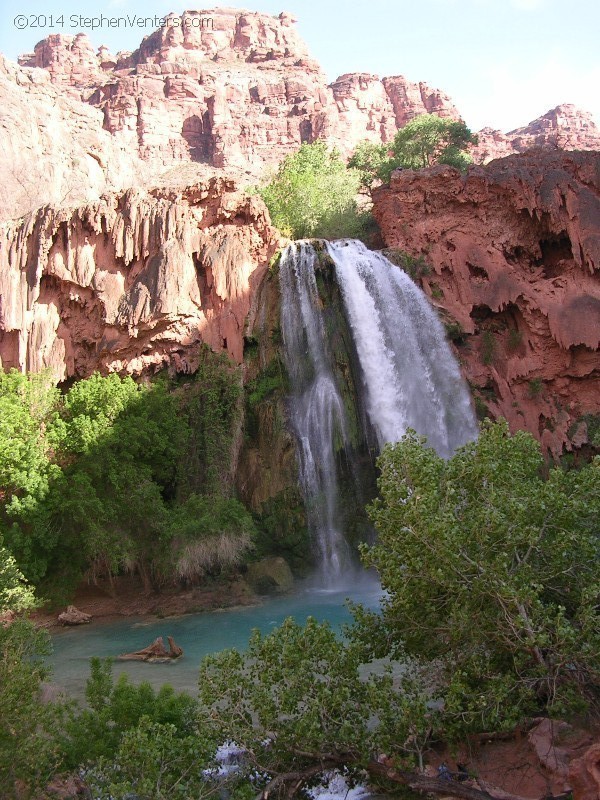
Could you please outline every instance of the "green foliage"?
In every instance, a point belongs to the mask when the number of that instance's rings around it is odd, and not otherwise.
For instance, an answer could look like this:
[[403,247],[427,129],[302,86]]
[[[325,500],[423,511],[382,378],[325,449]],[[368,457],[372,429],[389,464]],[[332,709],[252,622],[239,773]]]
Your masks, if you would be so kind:
[[444,322],[444,325],[448,339],[456,344],[464,344],[465,338],[465,332],[459,322],[455,320]]
[[28,378],[14,369],[7,373],[0,372],[0,497],[4,502],[7,512],[17,514],[28,510],[34,506],[37,500],[47,493],[49,483],[56,471],[50,462],[52,439],[46,435],[47,427],[53,425],[59,394],[53,386],[49,374],[43,373]]
[[388,248],[382,251],[386,258],[405,272],[414,280],[418,280],[431,274],[432,268],[423,255],[420,255],[416,257],[406,252],[396,248]]
[[422,169],[437,164],[447,164],[462,171],[473,161],[466,149],[468,145],[477,143],[477,138],[464,123],[441,118],[432,114],[424,114],[414,118],[397,132],[392,143],[384,145],[375,145],[365,142],[359,144],[349,164],[357,168],[361,176],[361,186],[370,187],[376,181],[389,182],[393,171],[397,169]]
[[[185,500],[198,492],[220,497],[231,495],[231,463],[235,437],[239,434],[242,415],[240,369],[206,348],[201,351],[200,366],[195,379],[174,393],[162,379],[150,384],[137,384],[129,377],[95,375],[75,383],[62,398],[45,376],[24,376],[14,371],[0,376],[0,404],[5,410],[0,422],[0,495],[5,500],[0,525],[5,545],[16,561],[5,561],[5,571],[18,569],[32,582],[43,585],[44,595],[63,602],[86,571],[91,578],[110,577],[124,570],[138,570],[147,589],[171,575],[181,553],[171,543],[191,511]],[[239,504],[232,500],[228,513],[216,499],[211,533],[205,521],[196,525],[196,546],[202,535],[210,540],[205,563],[235,563],[250,545],[253,530],[251,517],[246,513],[241,534],[221,529],[217,538],[213,531],[232,513],[241,515]],[[13,590],[19,589],[19,578],[13,574]]]
[[421,169],[437,163],[450,165],[462,170],[472,161],[465,148],[472,143],[476,143],[477,139],[463,122],[457,122],[441,118],[432,114],[424,114],[415,118],[398,131],[391,146],[391,157],[380,170],[379,176],[383,181],[388,182],[394,169]]
[[215,795],[215,782],[207,778],[205,771],[210,764],[209,759],[213,752],[215,744],[197,734],[181,738],[174,725],[153,722],[145,715],[137,725],[122,736],[115,756],[109,759],[103,757],[85,773],[85,780],[95,800],[130,800],[134,797],[146,800],[188,800],[192,797],[201,800]]
[[180,475],[180,494],[186,496],[191,493],[220,494],[230,495],[232,488],[232,450],[236,436],[240,430],[243,413],[241,371],[224,353],[216,354],[204,345],[200,352],[200,362],[193,381],[187,385],[182,393],[182,406],[180,416],[187,425],[189,432],[184,455],[185,473]]
[[510,351],[514,351],[518,349],[522,342],[523,337],[522,332],[515,328],[511,328],[509,332],[508,339],[508,348]]
[[138,727],[143,718],[151,724],[172,726],[179,738],[184,739],[196,733],[196,701],[186,693],[176,693],[170,685],[163,685],[157,693],[147,681],[134,686],[123,673],[115,683],[112,676],[111,661],[91,658],[91,674],[86,686],[86,699],[89,706],[70,721],[67,729],[65,762],[67,767],[74,768],[101,759],[113,759],[117,753],[124,735]]
[[0,614],[8,611],[19,612],[32,609],[36,604],[33,590],[27,583],[24,577],[18,568],[15,559],[3,545],[0,535]]
[[50,649],[47,633],[35,629],[27,620],[18,619],[8,625],[0,625],[0,795],[4,798],[26,798],[36,794],[36,790],[46,785],[61,764],[61,734],[69,709],[62,703],[45,703],[41,701],[42,682],[48,675],[40,659]]
[[227,498],[219,495],[203,496],[192,494],[186,501],[175,508],[171,518],[171,527],[173,542],[169,559],[175,562],[175,571],[178,577],[185,580],[194,580],[207,574],[229,569],[240,564],[252,546],[257,533],[252,517],[243,504],[232,498]]
[[[369,763],[372,753],[385,752],[390,756],[398,755],[410,763],[415,762],[415,747],[407,743],[414,730],[419,729],[421,746],[427,738],[426,726],[431,727],[422,693],[414,683],[411,691],[394,691],[391,674],[361,676],[362,653],[360,649],[337,638],[329,626],[309,618],[303,627],[288,618],[279,629],[265,636],[254,630],[247,653],[230,650],[205,658],[201,665],[199,679],[200,711],[216,740],[231,739],[246,751],[248,772],[259,767],[265,782],[291,770],[305,776],[304,782],[309,782],[333,767],[347,769],[351,776]],[[421,715],[415,718],[409,711],[420,705]]]
[[496,339],[492,331],[485,330],[482,335],[481,340],[480,355],[482,364],[488,366],[492,364],[494,360],[496,352]]
[[361,234],[364,224],[356,205],[356,196],[361,178],[358,172],[347,168],[337,151],[330,151],[325,143],[317,142],[313,144],[303,144],[297,152],[286,157],[270,183],[257,190],[268,207],[273,223],[284,235],[296,239],[314,237],[332,238],[355,237]]
[[363,140],[357,146],[353,154],[348,162],[348,167],[357,170],[360,176],[360,185],[362,189],[369,189],[372,185],[374,180],[381,172],[388,159],[390,146],[385,144],[371,142],[367,140]]
[[534,378],[529,381],[529,394],[531,398],[538,397],[541,393],[543,389],[544,384],[541,378]]
[[426,661],[439,664],[443,673],[444,724],[449,735],[472,730],[507,729],[528,713],[566,714],[600,701],[600,633],[597,604],[600,588],[597,569],[600,547],[595,520],[600,512],[600,460],[574,473],[553,468],[544,479],[539,444],[524,431],[510,436],[506,422],[484,424],[478,442],[464,446],[446,463],[411,432],[400,443],[386,446],[380,458],[380,497],[369,510],[380,537],[375,547],[365,551],[366,564],[377,567],[388,594],[381,617],[371,619],[367,638],[377,654],[401,655],[403,650]]
[[295,573],[306,574],[314,567],[312,550],[306,524],[306,513],[302,497],[297,486],[289,486],[264,502],[257,518],[256,556],[260,557],[274,554],[283,556]]

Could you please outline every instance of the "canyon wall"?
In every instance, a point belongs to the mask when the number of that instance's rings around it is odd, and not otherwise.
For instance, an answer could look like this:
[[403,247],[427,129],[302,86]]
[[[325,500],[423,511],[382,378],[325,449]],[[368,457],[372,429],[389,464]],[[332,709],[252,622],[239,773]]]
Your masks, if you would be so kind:
[[73,209],[67,207],[43,208],[23,219],[0,224],[0,366],[30,371],[50,368],[57,380],[88,376],[95,370],[137,374],[166,365],[177,371],[194,371],[199,343],[205,342],[215,350],[226,350],[235,361],[242,361],[244,328],[257,288],[280,239],[261,200],[236,192],[231,181],[217,178],[181,189],[132,190],[103,196],[98,202]]
[[464,174],[443,165],[422,172],[395,171],[390,186],[376,189],[374,212],[387,245],[406,267],[399,250],[410,254],[409,267],[444,318],[464,371],[473,388],[480,413],[506,417],[513,429],[526,429],[536,434],[547,449],[557,456],[564,448],[584,446],[598,436],[592,416],[600,413],[600,154],[533,151],[499,160],[484,167],[473,166]]
[[[388,142],[411,118],[426,112],[457,120],[461,114],[444,92],[399,76],[382,78],[368,73],[347,73],[330,83],[296,31],[294,16],[284,12],[276,16],[231,9],[213,9],[168,16],[169,22],[144,39],[137,50],[113,55],[103,46],[96,50],[86,35],[51,35],[19,59],[20,66],[0,60],[0,101],[3,156],[0,177],[0,217],[15,217],[47,203],[80,203],[97,201],[103,192],[179,179],[183,168],[190,183],[205,179],[217,169],[245,183],[253,182],[303,143],[322,139],[348,156],[359,141]],[[476,163],[538,145],[600,148],[600,133],[588,114],[563,105],[523,129],[507,134],[485,128],[473,153]]]

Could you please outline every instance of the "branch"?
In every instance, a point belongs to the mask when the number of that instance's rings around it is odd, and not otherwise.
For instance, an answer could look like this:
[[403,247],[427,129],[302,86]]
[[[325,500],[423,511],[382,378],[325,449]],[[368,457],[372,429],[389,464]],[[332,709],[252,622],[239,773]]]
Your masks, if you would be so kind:
[[270,781],[263,790],[257,794],[255,800],[268,800],[270,794],[280,786],[292,782],[296,784],[293,794],[305,781],[320,774],[326,770],[334,767],[336,765],[326,765],[321,763],[299,771],[279,774]]
[[366,767],[369,774],[409,787],[418,792],[428,793],[467,800],[532,800],[522,796],[510,794],[501,789],[486,784],[484,788],[478,789],[460,782],[443,780],[411,772],[400,771],[375,761],[370,761]]

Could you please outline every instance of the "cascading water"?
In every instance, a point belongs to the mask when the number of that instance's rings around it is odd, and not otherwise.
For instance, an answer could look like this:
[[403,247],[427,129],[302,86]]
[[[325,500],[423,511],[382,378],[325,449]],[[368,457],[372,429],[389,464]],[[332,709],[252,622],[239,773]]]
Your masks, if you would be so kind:
[[[397,267],[380,254],[370,251],[359,241],[345,240],[327,244],[356,352],[363,396],[361,400],[380,448],[386,443],[400,440],[409,427],[426,436],[429,444],[443,457],[449,457],[456,448],[476,437],[477,428],[467,389],[446,339],[444,329],[422,291]],[[315,272],[319,260],[313,244],[304,241],[290,244],[281,256],[282,326],[286,365],[291,381],[290,419],[297,440],[300,474],[309,525],[317,547],[322,579],[338,584],[351,562],[348,546],[339,522],[336,450],[348,447],[348,425],[344,405],[336,381],[327,340]]]
[[367,413],[377,435],[379,446],[399,440],[409,427],[427,437],[428,443],[443,457],[448,458],[455,449],[476,437],[477,427],[468,392],[457,363],[446,340],[444,328],[423,293],[405,273],[380,254],[368,250],[361,242],[344,240],[326,244],[335,265],[336,277],[341,290],[361,369]]
[[335,452],[336,440],[343,448],[348,444],[347,423],[343,403],[334,377],[323,324],[315,275],[317,256],[313,246],[307,242],[298,242],[288,246],[282,255],[280,263],[280,281],[282,296],[281,320],[286,364],[291,383],[290,418],[297,442],[300,477],[307,513],[309,528],[318,549],[318,561],[321,577],[335,584],[341,577],[350,564],[349,549],[339,523],[338,502],[338,487]]

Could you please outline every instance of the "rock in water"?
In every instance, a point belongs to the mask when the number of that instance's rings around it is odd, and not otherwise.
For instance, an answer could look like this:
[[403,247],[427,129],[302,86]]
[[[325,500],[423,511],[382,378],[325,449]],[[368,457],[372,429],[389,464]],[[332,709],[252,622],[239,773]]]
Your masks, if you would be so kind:
[[179,658],[183,656],[183,649],[176,644],[171,636],[168,636],[169,650],[165,648],[162,636],[157,638],[151,644],[142,650],[127,654],[120,655],[117,660],[134,660],[148,662],[162,662]]
[[81,611],[71,604],[64,613],[63,611],[58,617],[58,621],[64,625],[71,625],[69,626],[86,624],[90,622],[93,616]]

